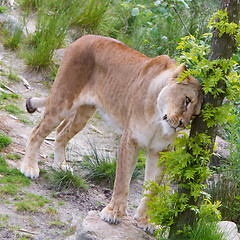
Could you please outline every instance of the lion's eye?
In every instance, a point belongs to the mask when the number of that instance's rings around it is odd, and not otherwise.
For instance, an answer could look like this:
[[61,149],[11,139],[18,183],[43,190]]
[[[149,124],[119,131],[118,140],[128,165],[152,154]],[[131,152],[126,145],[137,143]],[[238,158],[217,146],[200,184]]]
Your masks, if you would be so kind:
[[186,97],[186,108],[188,106],[191,101],[192,100],[188,97]]

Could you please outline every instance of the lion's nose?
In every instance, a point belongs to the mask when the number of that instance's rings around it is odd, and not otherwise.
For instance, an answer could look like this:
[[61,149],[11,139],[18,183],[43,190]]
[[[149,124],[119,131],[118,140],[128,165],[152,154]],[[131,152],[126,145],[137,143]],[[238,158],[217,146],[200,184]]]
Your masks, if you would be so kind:
[[163,120],[167,120],[167,115],[166,113],[163,117]]

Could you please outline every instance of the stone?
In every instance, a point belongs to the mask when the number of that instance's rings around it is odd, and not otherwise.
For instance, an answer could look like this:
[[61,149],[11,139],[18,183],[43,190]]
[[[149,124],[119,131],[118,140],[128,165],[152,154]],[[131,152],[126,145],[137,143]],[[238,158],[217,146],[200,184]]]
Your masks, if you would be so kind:
[[3,24],[3,27],[7,30],[13,35],[14,34],[16,30],[21,29],[22,29],[24,35],[26,35],[26,31],[22,22],[20,21],[15,17],[11,15],[8,15],[4,13],[1,13],[0,16],[0,24]]
[[56,64],[60,64],[61,61],[64,55],[65,49],[58,49],[54,51],[53,56],[53,60]]
[[224,233],[224,236],[226,240],[240,240],[240,234],[238,232],[237,226],[234,222],[226,221],[220,221],[217,225],[219,229],[219,231]]
[[155,238],[148,234],[138,227],[136,221],[132,217],[128,216],[124,217],[122,222],[118,224],[110,224],[100,219],[98,211],[90,211],[78,227],[75,236],[75,240],[123,240],[121,239],[128,240],[154,240]]

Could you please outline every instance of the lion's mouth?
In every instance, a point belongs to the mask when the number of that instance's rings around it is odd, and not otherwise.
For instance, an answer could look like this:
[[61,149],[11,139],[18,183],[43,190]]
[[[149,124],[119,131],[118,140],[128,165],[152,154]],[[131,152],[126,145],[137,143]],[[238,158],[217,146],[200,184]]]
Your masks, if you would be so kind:
[[175,130],[176,131],[177,131],[181,130],[185,128],[186,127],[180,124],[177,126],[173,126],[167,119],[166,121],[169,125],[169,126]]
[[179,124],[175,126],[170,122],[172,121],[168,119],[166,113],[163,118],[163,120],[165,120],[171,128],[172,128],[176,131],[178,131],[185,128],[185,126],[182,120],[181,120],[177,123]]

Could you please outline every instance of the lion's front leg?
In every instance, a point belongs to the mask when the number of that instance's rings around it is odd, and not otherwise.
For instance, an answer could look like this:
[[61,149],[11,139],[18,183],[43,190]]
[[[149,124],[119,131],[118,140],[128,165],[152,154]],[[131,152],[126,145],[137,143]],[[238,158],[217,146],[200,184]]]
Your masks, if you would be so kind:
[[128,194],[129,190],[129,186],[131,178],[138,156],[139,148],[135,141],[131,137],[130,131],[124,131],[123,135],[121,139],[118,152],[118,156],[116,174],[113,193],[112,198],[109,204],[101,211],[100,215],[101,219],[110,223],[116,224],[121,221],[123,216],[126,215],[127,201]]
[[[145,171],[145,183],[149,181],[154,181],[159,184],[161,183],[164,176],[164,169],[165,169],[164,165],[162,166],[157,167],[160,155],[157,153],[150,150],[147,157]],[[150,232],[152,235],[156,227],[153,224],[149,223],[149,218],[147,215],[147,207],[146,203],[149,201],[149,197],[144,196],[141,200],[139,207],[137,209],[136,214],[134,217],[137,221],[138,226],[144,230]],[[145,190],[143,195],[147,194],[149,195],[153,194],[148,190]]]

